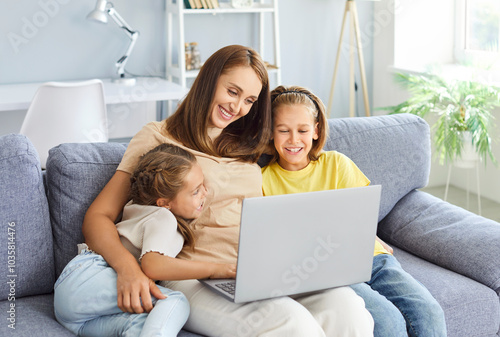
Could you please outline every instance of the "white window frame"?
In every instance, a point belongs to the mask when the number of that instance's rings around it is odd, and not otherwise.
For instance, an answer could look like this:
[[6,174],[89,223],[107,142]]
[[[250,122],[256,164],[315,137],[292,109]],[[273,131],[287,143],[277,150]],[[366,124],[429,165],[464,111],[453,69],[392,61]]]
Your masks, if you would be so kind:
[[458,65],[462,60],[471,59],[475,62],[490,64],[496,62],[500,68],[500,52],[496,52],[475,50],[465,49],[467,24],[466,15],[466,0],[455,0],[455,18],[456,16],[455,25],[455,61]]

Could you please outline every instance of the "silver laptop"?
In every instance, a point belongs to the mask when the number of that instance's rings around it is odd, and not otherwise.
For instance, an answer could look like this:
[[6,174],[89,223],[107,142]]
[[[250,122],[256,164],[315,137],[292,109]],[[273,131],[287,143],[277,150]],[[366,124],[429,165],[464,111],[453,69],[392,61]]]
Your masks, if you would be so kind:
[[236,279],[205,279],[199,281],[231,301],[238,303],[310,292],[368,281],[371,277],[372,265],[381,191],[381,185],[373,186],[243,199],[242,208]]

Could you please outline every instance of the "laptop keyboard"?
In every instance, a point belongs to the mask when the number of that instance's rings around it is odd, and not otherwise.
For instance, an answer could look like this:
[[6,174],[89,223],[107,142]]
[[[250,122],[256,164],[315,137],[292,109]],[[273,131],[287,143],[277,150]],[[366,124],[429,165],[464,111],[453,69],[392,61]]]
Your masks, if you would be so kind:
[[215,284],[215,286],[219,288],[232,295],[234,295],[235,291],[235,282],[233,281],[231,282],[224,282]]

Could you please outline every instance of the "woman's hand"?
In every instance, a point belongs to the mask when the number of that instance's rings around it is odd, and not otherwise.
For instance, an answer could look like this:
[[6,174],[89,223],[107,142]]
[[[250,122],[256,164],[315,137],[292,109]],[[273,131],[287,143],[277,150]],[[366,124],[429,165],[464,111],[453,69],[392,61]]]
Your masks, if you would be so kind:
[[131,270],[124,272],[118,274],[117,283],[117,305],[122,311],[126,312],[139,314],[145,312],[150,312],[153,308],[151,295],[159,299],[163,299],[167,297],[162,293],[154,282],[143,273],[141,269],[135,271]]
[[220,264],[214,263],[213,266],[214,270],[212,274],[208,277],[212,279],[225,278],[235,278],[236,276],[236,264]]

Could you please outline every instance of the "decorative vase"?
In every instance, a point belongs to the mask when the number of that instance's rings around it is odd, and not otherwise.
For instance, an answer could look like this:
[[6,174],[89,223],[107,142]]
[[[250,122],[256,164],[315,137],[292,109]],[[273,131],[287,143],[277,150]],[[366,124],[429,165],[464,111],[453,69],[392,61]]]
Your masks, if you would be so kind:
[[479,156],[473,144],[472,139],[472,133],[469,131],[462,131],[462,139],[463,147],[461,152],[461,156],[455,160],[454,165],[456,167],[468,169],[466,168],[475,168],[479,160]]

